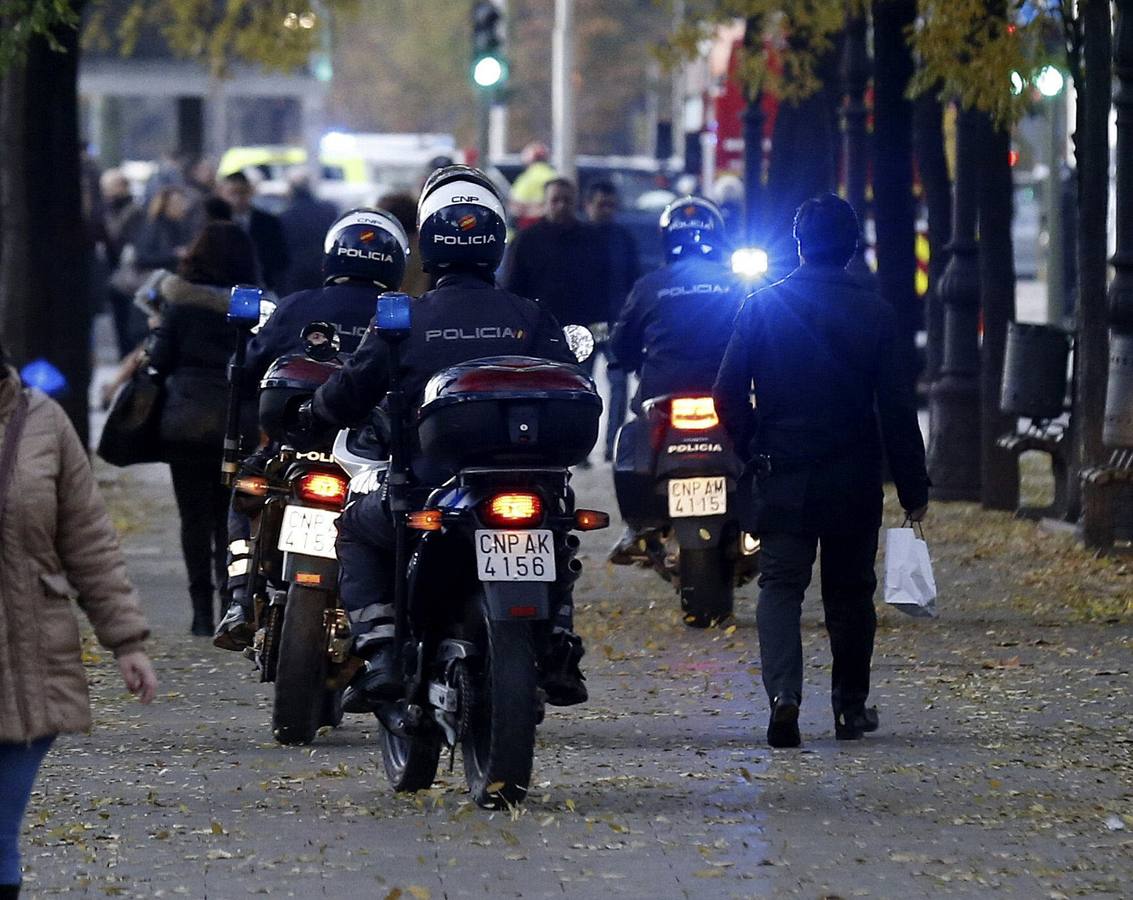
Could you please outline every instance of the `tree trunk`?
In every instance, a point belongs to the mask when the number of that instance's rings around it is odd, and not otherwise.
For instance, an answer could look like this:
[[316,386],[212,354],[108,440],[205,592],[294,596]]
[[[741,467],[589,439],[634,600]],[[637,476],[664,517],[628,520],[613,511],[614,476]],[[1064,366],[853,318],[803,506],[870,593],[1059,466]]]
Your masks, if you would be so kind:
[[999,412],[1008,324],[1015,319],[1015,272],[1011,228],[1013,213],[1013,181],[1009,158],[1011,138],[1007,129],[996,127],[986,116],[982,118],[978,174],[980,251],[979,258],[983,323],[980,374],[981,434],[981,500],[984,508],[1014,511],[1019,504],[1019,473],[1015,456],[996,445],[998,437],[1015,432],[1016,418]]
[[924,378],[930,385],[939,377],[943,356],[944,311],[939,295],[938,286],[948,258],[946,250],[951,235],[951,182],[945,150],[942,104],[931,90],[920,95],[914,103],[914,137],[915,153],[928,217],[929,265],[929,289],[925,295],[926,359]]
[[[85,443],[88,435],[88,393],[91,376],[91,318],[89,282],[90,240],[82,202],[77,88],[79,43],[77,30],[61,29],[55,35],[64,52],[54,52],[42,38],[31,41],[23,70],[14,69],[2,75],[3,125],[0,165],[0,249],[4,267],[0,279],[0,321],[10,353],[19,364],[43,357],[62,371],[69,386],[60,400]],[[86,0],[71,3],[80,14]]]
[[913,104],[907,97],[908,84],[915,70],[907,36],[917,17],[916,0],[876,0],[873,4],[874,84],[873,182],[878,280],[882,296],[895,309],[898,326],[898,351],[910,382],[915,376],[916,334],[922,323],[922,312],[916,292],[915,213],[913,194]]
[[1077,85],[1078,101],[1074,139],[1078,187],[1078,250],[1079,292],[1074,376],[1075,386],[1072,434],[1068,517],[1075,520],[1079,514],[1088,519],[1093,512],[1082,508],[1084,499],[1079,478],[1081,470],[1102,463],[1105,455],[1102,437],[1108,367],[1107,275],[1108,133],[1112,84],[1110,3],[1088,2],[1079,6],[1083,34],[1082,84]]
[[812,95],[796,104],[782,103],[776,117],[769,162],[768,180],[764,197],[767,220],[764,225],[772,277],[782,277],[799,263],[793,239],[793,218],[798,207],[806,200],[834,189],[836,185],[836,130],[833,124],[836,120],[837,90],[837,56],[833,52],[819,66],[823,87]]

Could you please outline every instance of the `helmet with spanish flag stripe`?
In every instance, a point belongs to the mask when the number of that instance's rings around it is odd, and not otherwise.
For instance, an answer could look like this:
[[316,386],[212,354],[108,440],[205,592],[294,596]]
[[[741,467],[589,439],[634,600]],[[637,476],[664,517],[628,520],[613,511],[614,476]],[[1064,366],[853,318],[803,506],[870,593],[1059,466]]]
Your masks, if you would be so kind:
[[436,169],[425,182],[418,205],[419,244],[423,268],[427,272],[439,275],[449,271],[471,271],[494,272],[502,260],[506,239],[506,216],[504,205],[494,184],[481,170],[461,165],[453,165]]

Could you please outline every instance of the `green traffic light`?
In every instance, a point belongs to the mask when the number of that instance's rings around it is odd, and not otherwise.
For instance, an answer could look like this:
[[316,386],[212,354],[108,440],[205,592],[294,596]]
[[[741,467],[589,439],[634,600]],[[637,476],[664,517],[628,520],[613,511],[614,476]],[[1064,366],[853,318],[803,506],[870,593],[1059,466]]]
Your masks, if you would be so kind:
[[495,86],[503,81],[505,74],[505,68],[503,63],[499,58],[492,56],[485,56],[476,61],[473,68],[472,76],[475,83],[480,87],[487,88]]

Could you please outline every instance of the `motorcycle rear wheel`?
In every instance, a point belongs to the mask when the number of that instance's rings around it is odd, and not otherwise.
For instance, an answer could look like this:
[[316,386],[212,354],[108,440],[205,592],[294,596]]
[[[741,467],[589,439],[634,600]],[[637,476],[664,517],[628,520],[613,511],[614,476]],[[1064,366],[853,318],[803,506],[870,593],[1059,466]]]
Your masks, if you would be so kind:
[[381,748],[384,767],[389,781],[396,792],[413,792],[430,788],[436,776],[441,749],[440,735],[432,729],[407,737],[399,737],[381,725]]
[[706,628],[719,623],[732,615],[734,604],[734,587],[733,564],[721,546],[707,549],[689,550],[681,549],[679,559],[680,597],[685,625],[696,628]]
[[325,592],[291,584],[284,609],[275,677],[275,687],[272,718],[273,733],[276,740],[284,745],[307,744],[313,740],[322,722],[326,694],[327,650],[325,619],[328,597]]
[[466,779],[474,800],[481,807],[494,809],[518,804],[525,799],[532,772],[536,729],[538,722],[536,659],[531,624],[520,621],[490,621],[485,613],[481,628],[486,638],[482,645],[486,652],[476,685],[477,708],[473,711],[469,732],[461,743]]

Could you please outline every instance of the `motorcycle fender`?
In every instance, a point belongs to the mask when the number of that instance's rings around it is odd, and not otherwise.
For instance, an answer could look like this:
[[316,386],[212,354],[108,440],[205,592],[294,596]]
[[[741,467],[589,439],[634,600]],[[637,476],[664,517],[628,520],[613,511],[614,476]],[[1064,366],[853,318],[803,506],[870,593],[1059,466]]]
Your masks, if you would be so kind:
[[483,586],[488,614],[492,621],[537,620],[547,620],[550,614],[550,584],[538,582],[484,582]]
[[437,659],[439,663],[444,664],[457,659],[465,659],[479,655],[479,650],[472,642],[449,638],[442,640],[437,650]]
[[726,532],[729,519],[725,516],[712,516],[710,517],[695,517],[672,519],[672,527],[679,545],[683,549],[707,549],[719,546]]
[[295,553],[285,552],[283,564],[283,580],[289,583],[325,590],[332,590],[337,587],[339,564],[337,560]]

